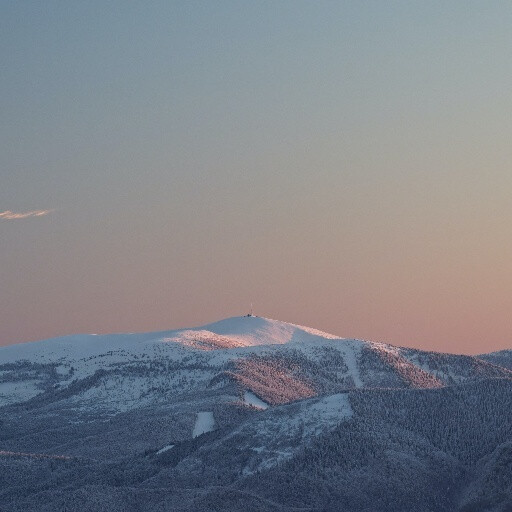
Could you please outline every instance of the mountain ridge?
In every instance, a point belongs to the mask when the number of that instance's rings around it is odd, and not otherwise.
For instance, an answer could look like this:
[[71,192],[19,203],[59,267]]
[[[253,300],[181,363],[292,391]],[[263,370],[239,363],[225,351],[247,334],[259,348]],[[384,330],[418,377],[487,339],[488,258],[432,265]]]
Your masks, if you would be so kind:
[[[97,371],[124,375],[126,365],[139,366],[139,374],[146,365],[179,364],[183,359],[191,358],[205,366],[202,371],[204,379],[209,382],[224,375],[263,400],[275,403],[316,395],[327,390],[338,391],[355,387],[440,387],[469,379],[512,377],[512,368],[500,363],[508,354],[498,353],[480,357],[449,354],[399,347],[385,343],[338,337],[315,329],[261,317],[245,316],[228,318],[196,328],[140,333],[93,335],[75,335],[0,347],[0,404],[14,403],[49,392],[49,388],[67,388],[78,381],[90,382]],[[273,396],[270,390],[275,388],[277,382],[296,390],[298,394],[289,393]],[[132,383],[146,388],[146,398],[150,379],[132,379]],[[12,364],[17,365],[21,371],[8,370]],[[165,372],[160,372],[160,377],[165,380]],[[28,382],[26,386],[19,385],[24,380]]]

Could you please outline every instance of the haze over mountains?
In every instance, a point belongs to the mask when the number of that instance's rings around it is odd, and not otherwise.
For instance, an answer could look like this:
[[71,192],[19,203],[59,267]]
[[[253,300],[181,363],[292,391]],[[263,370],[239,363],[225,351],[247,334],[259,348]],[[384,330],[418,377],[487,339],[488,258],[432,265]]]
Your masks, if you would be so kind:
[[309,328],[259,317],[247,316],[227,319],[198,328],[143,334],[77,335],[0,348],[0,494],[1,510],[227,510],[470,511],[512,511],[512,350],[474,357],[421,351],[375,342],[341,338]]

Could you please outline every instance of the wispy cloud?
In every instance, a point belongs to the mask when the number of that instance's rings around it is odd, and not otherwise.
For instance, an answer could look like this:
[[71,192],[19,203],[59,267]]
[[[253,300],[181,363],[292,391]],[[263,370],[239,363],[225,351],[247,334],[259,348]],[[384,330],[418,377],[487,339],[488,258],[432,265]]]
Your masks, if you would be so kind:
[[54,210],[37,210],[22,212],[14,212],[9,210],[5,210],[7,211],[0,212],[0,220],[6,220],[23,219],[31,217],[41,217],[49,214]]

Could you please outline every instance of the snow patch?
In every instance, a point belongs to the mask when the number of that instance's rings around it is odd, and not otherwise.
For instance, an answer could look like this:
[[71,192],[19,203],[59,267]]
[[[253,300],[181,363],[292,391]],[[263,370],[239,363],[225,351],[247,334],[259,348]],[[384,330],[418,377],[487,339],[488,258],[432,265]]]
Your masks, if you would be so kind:
[[194,438],[200,435],[214,430],[215,426],[215,422],[213,412],[209,411],[205,411],[197,413],[196,423],[195,424],[192,435]]
[[359,388],[363,387],[363,383],[360,374],[357,359],[360,353],[361,346],[359,343],[356,348],[355,342],[350,344],[345,344],[337,346],[337,349],[342,353],[344,357],[344,361],[348,369],[348,374],[352,377],[355,387]]
[[313,404],[307,411],[306,417],[312,418],[316,416],[328,424],[334,424],[352,417],[353,412],[348,399],[348,395],[345,393],[341,393],[328,396]]
[[13,381],[0,382],[0,406],[28,400],[42,392],[38,387],[39,381],[37,380],[23,380],[11,382]]
[[267,409],[269,406],[268,404],[259,398],[253,393],[249,391],[245,391],[244,394],[244,404],[249,405],[258,409],[263,410]]
[[156,454],[158,455],[167,451],[171,449],[176,445],[172,444],[164,447],[157,451]]

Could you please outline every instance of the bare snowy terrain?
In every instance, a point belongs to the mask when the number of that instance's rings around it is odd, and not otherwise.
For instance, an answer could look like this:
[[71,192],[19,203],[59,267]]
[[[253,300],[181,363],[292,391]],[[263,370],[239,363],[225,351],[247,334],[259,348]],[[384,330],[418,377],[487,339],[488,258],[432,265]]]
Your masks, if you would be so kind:
[[259,317],[235,317],[197,328],[142,334],[78,335],[0,348],[0,494],[1,510],[324,510],[511,511],[512,373],[509,351],[473,357],[418,351],[375,342],[340,338],[313,329]]

